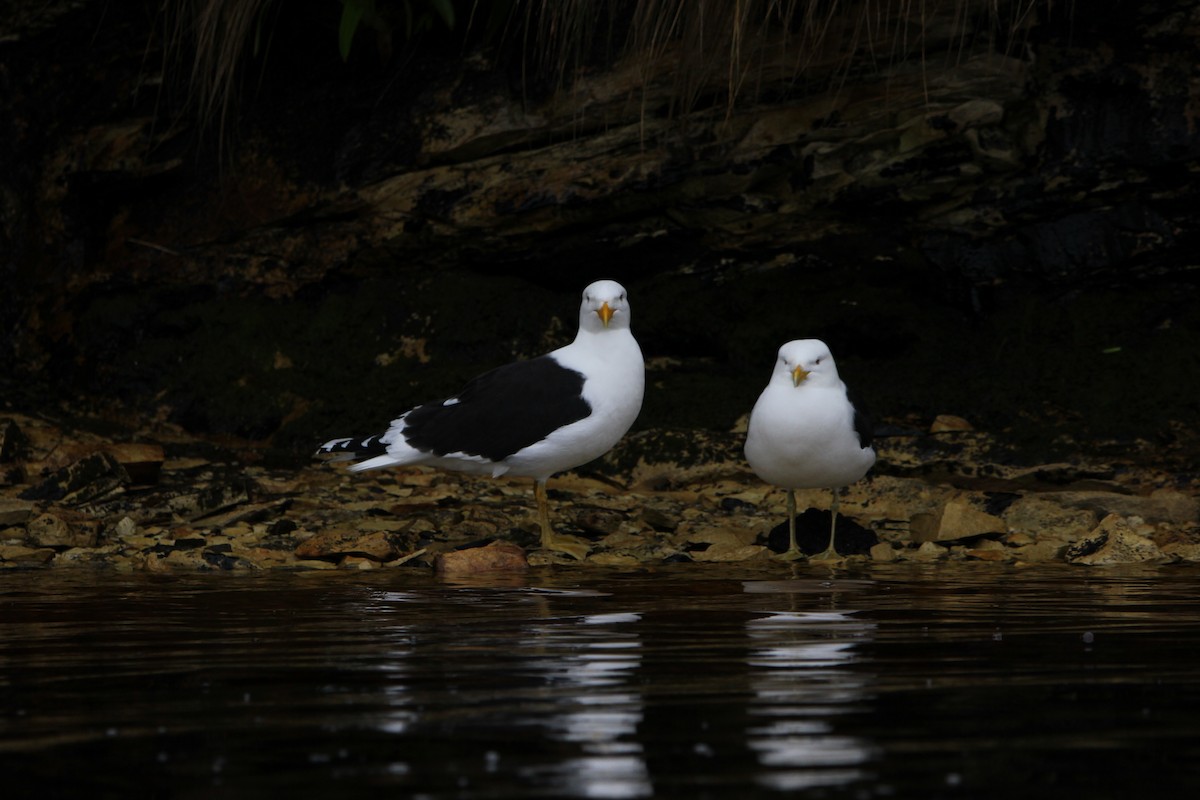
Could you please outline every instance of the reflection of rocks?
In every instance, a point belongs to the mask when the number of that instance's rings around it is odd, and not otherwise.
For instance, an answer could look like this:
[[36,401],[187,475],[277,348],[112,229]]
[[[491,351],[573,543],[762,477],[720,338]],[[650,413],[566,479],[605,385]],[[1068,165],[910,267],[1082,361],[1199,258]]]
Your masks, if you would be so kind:
[[[116,453],[155,460],[157,444],[128,449],[91,435],[75,442],[48,422],[16,416],[0,421],[6,437],[21,437],[23,453],[9,465],[18,482],[0,488],[0,567],[91,565],[162,571],[432,567],[437,562],[448,575],[473,559],[503,557],[496,568],[521,569],[523,564],[567,563],[536,549],[537,527],[529,481],[481,478],[416,469],[350,476],[339,468],[317,465],[288,470],[239,463],[239,458],[171,429],[138,432],[141,440],[163,439],[167,452],[156,468],[128,470]],[[962,432],[886,437],[875,473],[842,493],[838,543],[851,562],[967,560],[998,563],[1063,562],[1093,565],[1179,560],[1200,562],[1200,513],[1193,488],[1176,481],[1167,489],[1159,472],[1129,464],[1018,465],[992,455],[993,445],[984,434]],[[726,562],[769,559],[771,539],[785,524],[784,493],[755,480],[739,456],[740,434],[710,434],[688,447],[668,447],[668,455],[687,459],[679,465],[644,445],[683,441],[677,433],[646,433],[628,440],[589,471],[556,476],[550,484],[555,501],[553,523],[561,532],[590,540],[589,564],[625,567],[668,561]],[[826,490],[797,491],[799,532],[822,547],[828,534],[830,493]],[[971,437],[957,455],[946,448],[946,436]],[[458,573],[488,568],[477,562]]]

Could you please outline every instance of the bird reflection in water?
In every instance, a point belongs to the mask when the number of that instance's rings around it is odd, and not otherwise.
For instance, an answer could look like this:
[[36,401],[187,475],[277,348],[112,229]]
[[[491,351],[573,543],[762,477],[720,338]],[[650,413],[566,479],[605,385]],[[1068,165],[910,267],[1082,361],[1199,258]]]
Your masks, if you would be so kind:
[[861,738],[836,733],[831,721],[839,715],[861,710],[872,676],[851,669],[860,643],[873,637],[874,623],[857,619],[852,612],[832,610],[824,611],[779,611],[749,620],[745,629],[753,645],[748,660],[751,671],[750,715],[762,720],[748,729],[748,746],[756,753],[763,770],[756,777],[757,783],[772,789],[787,791],[845,784],[868,778],[863,767],[876,756],[876,748]]

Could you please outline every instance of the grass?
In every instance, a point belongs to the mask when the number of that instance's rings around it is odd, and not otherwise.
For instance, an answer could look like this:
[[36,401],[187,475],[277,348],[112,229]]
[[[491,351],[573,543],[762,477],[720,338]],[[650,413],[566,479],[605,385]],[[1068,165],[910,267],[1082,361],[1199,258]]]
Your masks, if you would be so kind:
[[[446,37],[465,55],[474,47],[513,53],[524,83],[566,88],[590,70],[622,62],[635,65],[643,87],[670,82],[672,115],[683,115],[699,108],[719,108],[729,115],[740,102],[754,102],[765,88],[782,82],[803,83],[813,73],[838,82],[917,56],[922,66],[935,66],[934,57],[957,60],[979,45],[1006,52],[1020,48],[1024,32],[1038,15],[1058,14],[1065,2],[1052,0],[342,0],[340,13],[329,3],[328,36],[312,40],[347,59],[372,29],[381,58],[387,61],[396,38],[412,48],[431,35]],[[187,86],[185,108],[211,130],[228,131],[256,63],[259,77],[272,47],[292,46],[275,38],[285,18],[321,7],[270,0],[172,0],[162,5],[167,68]]]

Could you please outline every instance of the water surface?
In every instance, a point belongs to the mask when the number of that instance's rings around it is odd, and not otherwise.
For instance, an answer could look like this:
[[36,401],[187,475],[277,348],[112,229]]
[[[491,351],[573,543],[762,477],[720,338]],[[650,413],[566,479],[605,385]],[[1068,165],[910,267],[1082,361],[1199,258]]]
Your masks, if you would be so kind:
[[1188,567],[1111,571],[1058,567],[1025,570],[984,565],[891,566],[839,573],[805,567],[721,567],[682,564],[643,573],[564,568],[451,584],[414,568],[359,574],[192,575],[168,578],[69,571],[0,574],[0,762],[11,796],[342,797],[377,791],[388,797],[752,797],[799,793],[815,797],[1090,797],[1179,796],[1200,787],[1200,570]]

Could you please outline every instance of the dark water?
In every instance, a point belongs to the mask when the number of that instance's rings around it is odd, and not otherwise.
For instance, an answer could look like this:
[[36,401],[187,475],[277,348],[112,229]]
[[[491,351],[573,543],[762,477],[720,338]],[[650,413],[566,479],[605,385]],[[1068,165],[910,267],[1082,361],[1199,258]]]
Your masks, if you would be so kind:
[[798,568],[740,569],[679,565],[651,573],[613,573],[565,568],[502,582],[445,583],[418,571],[156,578],[74,573],[0,574],[0,785],[5,796],[342,797],[498,798],[503,797],[757,797],[790,793],[814,797],[1179,797],[1200,788],[1200,570],[1168,567],[1135,572],[947,566],[891,568],[837,575]]

